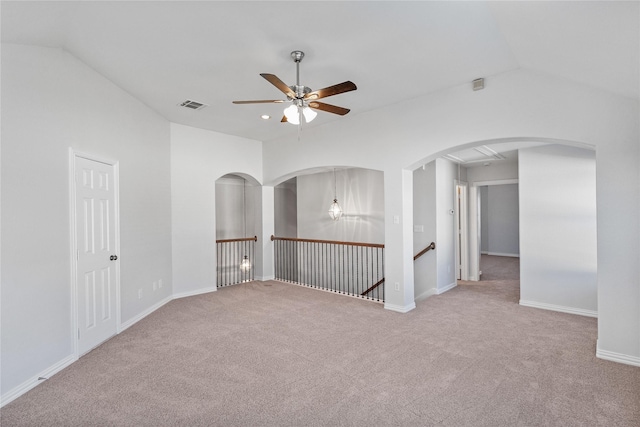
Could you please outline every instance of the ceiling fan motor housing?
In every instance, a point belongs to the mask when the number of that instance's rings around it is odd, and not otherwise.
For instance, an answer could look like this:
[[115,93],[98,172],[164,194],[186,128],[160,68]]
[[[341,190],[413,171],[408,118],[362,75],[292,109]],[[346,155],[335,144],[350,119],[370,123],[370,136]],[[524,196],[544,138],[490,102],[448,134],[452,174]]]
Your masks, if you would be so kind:
[[[296,50],[291,52],[290,56],[296,65],[296,85],[287,86],[283,81],[273,74],[265,73],[259,74],[287,96],[287,100],[297,107],[306,111],[308,107],[339,115],[345,115],[350,111],[349,109],[316,101],[319,99],[355,90],[357,89],[356,85],[350,81],[346,81],[338,84],[314,91],[310,88],[300,84],[300,63],[304,57],[304,52]],[[271,103],[281,103],[287,101],[277,100],[256,100],[254,101],[233,101],[234,104]],[[281,121],[285,122],[288,120],[284,119]]]
[[298,63],[299,62],[304,58],[304,52],[295,50],[297,51],[292,51],[291,54],[290,54],[293,60]]

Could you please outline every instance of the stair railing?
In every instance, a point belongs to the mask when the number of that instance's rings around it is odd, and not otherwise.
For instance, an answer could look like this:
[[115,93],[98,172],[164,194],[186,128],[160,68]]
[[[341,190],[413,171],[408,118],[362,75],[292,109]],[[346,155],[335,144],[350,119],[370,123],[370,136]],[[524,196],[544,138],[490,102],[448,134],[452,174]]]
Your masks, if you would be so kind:
[[252,237],[216,240],[216,256],[217,260],[216,269],[216,285],[218,288],[254,280],[255,246],[257,240],[257,236]]
[[420,257],[425,254],[429,251],[435,249],[435,242],[431,242],[428,246],[413,257],[413,259],[414,261],[418,259]]
[[384,244],[277,237],[272,235],[270,240],[274,241],[275,275],[276,279],[315,288],[372,300],[379,302],[384,302],[384,287],[378,287],[384,280]]

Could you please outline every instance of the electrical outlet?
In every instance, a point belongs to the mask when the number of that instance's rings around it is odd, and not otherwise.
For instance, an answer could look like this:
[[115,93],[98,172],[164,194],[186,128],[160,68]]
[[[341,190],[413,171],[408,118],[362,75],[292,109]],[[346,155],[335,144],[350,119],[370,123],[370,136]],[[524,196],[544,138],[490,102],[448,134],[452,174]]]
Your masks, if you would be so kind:
[[161,288],[163,287],[162,279],[159,279],[158,282],[158,287]]
[[152,287],[153,291],[156,291],[158,286],[158,282],[154,281],[152,284]]
[[141,299],[142,297],[142,291],[141,287],[138,291],[138,299]]
[[399,283],[400,282],[395,282],[394,287],[395,291],[399,291],[400,290]]

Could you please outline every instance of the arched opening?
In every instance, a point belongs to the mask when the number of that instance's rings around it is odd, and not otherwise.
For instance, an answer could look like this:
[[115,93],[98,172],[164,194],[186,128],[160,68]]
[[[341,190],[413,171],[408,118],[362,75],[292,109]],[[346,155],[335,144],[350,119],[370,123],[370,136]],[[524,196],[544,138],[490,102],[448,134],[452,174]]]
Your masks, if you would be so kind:
[[[513,258],[519,261],[518,293],[514,294],[515,301],[524,305],[591,316],[597,315],[597,281],[595,170],[595,152],[583,144],[557,140],[515,139],[507,141],[483,141],[450,149],[414,170],[414,246],[421,244],[418,223],[425,222],[427,230],[435,230],[438,235],[438,250],[435,256],[414,267],[416,298],[442,293],[460,283],[482,283],[483,252],[491,255],[501,265],[513,268]],[[460,184],[469,190],[464,201],[468,208],[461,218],[462,226],[455,221],[461,208],[457,197]],[[500,188],[493,199],[485,199],[485,204],[492,201],[497,205],[488,211],[482,202],[482,191]],[[484,234],[494,239],[494,247],[482,247]],[[491,232],[481,224],[488,214],[493,216],[490,220]],[[483,270],[489,279],[496,280],[501,278]],[[466,259],[468,265],[461,265],[456,261]],[[510,198],[509,204],[500,205],[506,198]],[[517,184],[515,190],[507,185]]]
[[225,175],[216,180],[215,187],[216,249],[216,284],[217,288],[255,280],[256,260],[257,222],[260,217],[260,206],[257,192],[260,187],[255,179],[247,175],[234,173]]
[[[300,171],[274,187],[275,271],[276,278],[298,284],[378,301],[384,301],[384,173],[375,170],[337,166]],[[331,215],[330,208],[336,202],[340,206],[340,215]]]

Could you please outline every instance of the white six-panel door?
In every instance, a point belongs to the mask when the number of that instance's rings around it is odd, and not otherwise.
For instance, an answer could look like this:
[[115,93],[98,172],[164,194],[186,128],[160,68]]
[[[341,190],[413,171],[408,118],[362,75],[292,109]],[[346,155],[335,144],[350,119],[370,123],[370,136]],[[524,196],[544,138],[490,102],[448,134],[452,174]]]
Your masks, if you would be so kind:
[[76,156],[75,161],[75,208],[77,263],[76,271],[78,344],[78,354],[82,355],[117,333],[116,296],[118,255],[116,251],[116,211],[115,166]]

